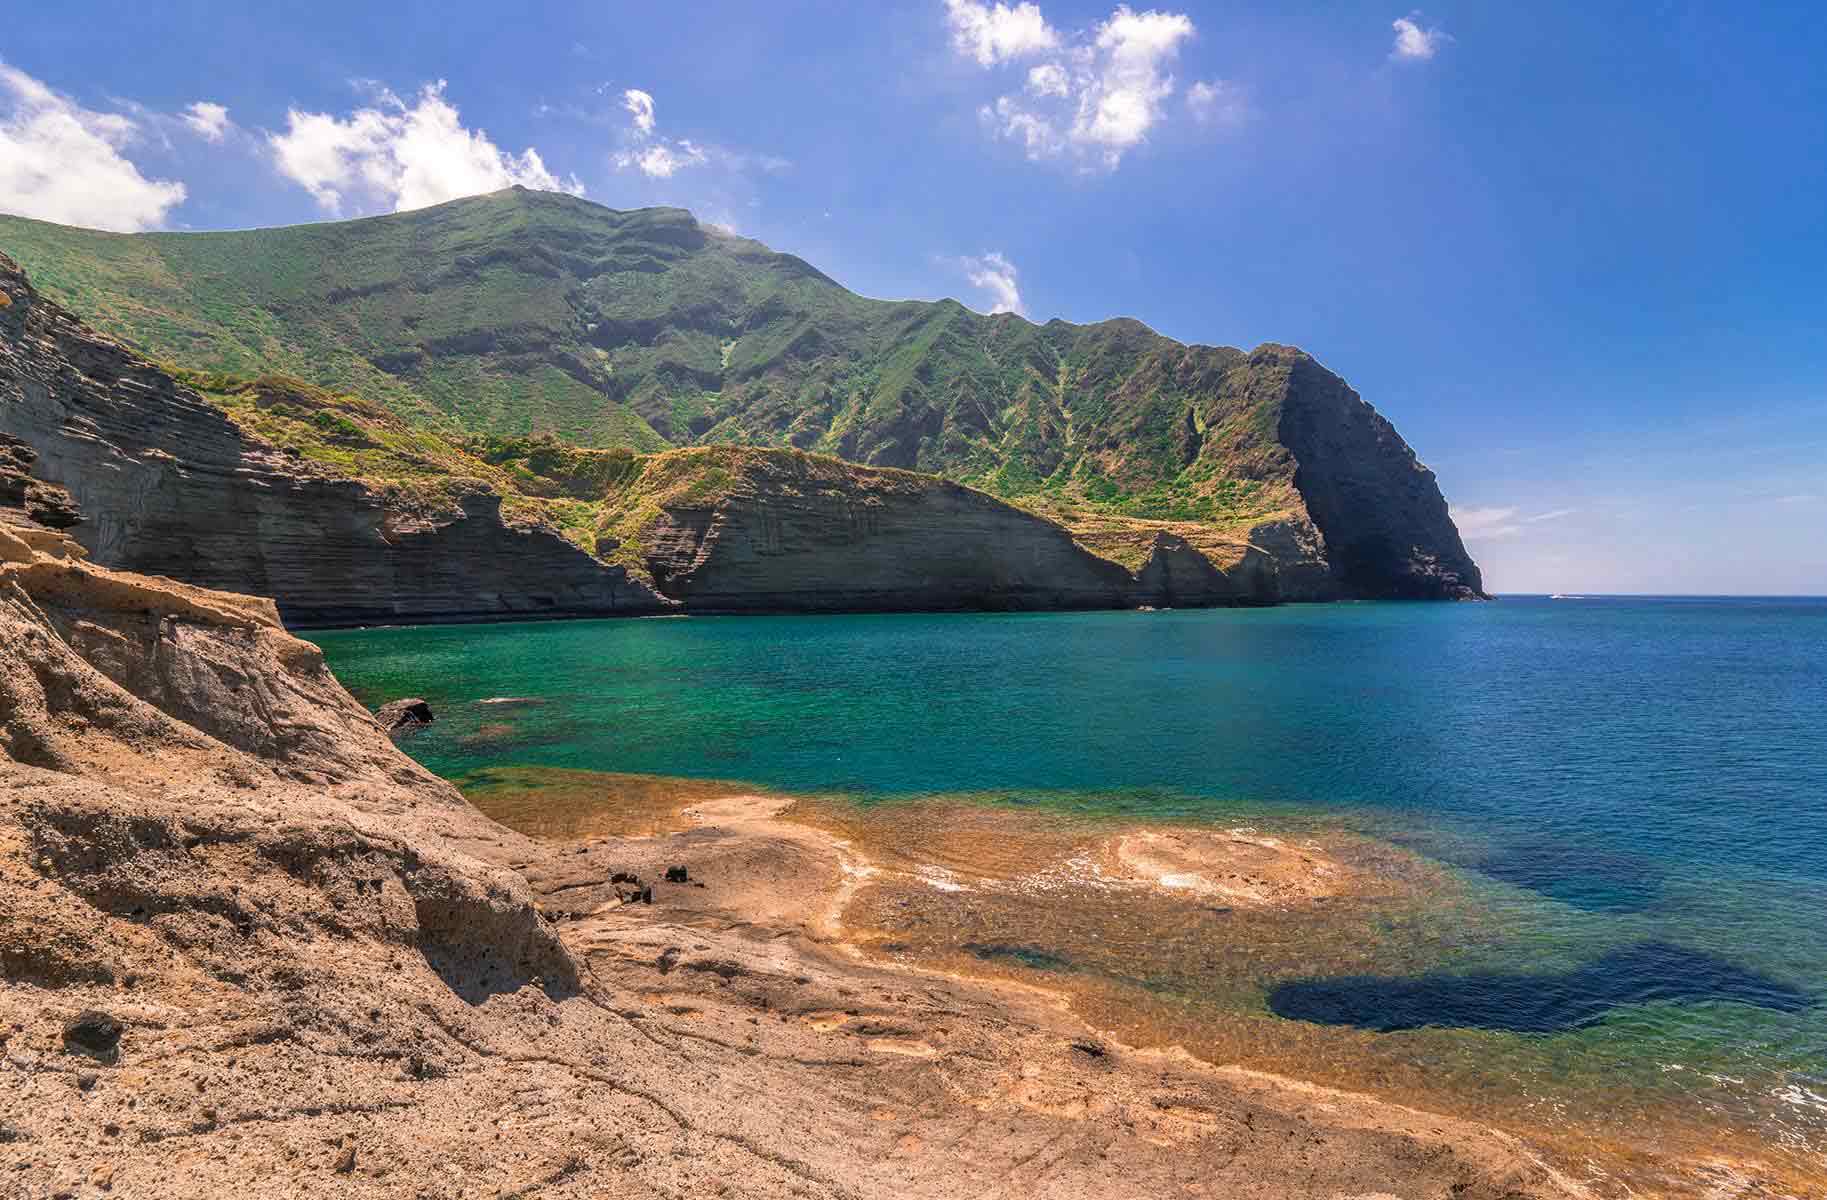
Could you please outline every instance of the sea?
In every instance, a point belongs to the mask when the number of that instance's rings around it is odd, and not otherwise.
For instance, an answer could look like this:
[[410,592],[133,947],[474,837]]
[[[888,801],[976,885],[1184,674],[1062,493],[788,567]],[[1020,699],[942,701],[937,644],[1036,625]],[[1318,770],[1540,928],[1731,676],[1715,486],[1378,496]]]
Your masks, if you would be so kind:
[[[806,798],[806,813],[908,870],[853,905],[864,946],[888,958],[1057,986],[1113,1037],[1484,1119],[1552,1147],[1568,1171],[1621,1195],[1764,1171],[1796,1194],[1827,1195],[1827,599],[1507,596],[1486,604],[1373,603],[1145,612],[658,618],[382,628],[313,633],[339,679],[366,703],[424,695],[439,719],[402,745],[490,811],[559,814],[610,796],[624,779],[706,781]],[[1361,867],[1375,894],[1259,908],[1147,899],[1071,884],[1075,849],[1114,829],[1191,827],[1286,839]]]

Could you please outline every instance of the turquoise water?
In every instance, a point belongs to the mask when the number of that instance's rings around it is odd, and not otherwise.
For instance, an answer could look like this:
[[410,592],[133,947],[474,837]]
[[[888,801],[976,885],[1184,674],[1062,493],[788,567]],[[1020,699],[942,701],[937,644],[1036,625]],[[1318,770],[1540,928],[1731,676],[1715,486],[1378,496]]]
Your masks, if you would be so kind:
[[[1264,979],[1259,1003],[1288,1020],[1382,1031],[1440,1027],[1479,1031],[1478,1055],[1514,1054],[1516,1072],[1560,1072],[1644,1087],[1685,1072],[1684,1089],[1806,1159],[1819,1154],[1827,1100],[1827,600],[1509,598],[1493,604],[1292,606],[1269,610],[628,620],[345,631],[316,635],[337,675],[366,702],[424,694],[441,719],[407,745],[429,768],[451,777],[505,763],[740,780],[795,793],[841,793],[865,804],[959,795],[1160,818],[1341,826],[1401,843],[1447,865],[1501,915],[1503,935],[1452,942],[1420,971]],[[496,697],[536,697],[538,709],[479,703]]]

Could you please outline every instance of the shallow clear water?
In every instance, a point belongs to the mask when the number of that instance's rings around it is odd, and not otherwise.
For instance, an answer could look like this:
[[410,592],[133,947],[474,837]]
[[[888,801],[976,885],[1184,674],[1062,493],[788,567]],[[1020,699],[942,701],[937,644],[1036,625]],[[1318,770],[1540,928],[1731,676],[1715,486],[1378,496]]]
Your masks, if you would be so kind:
[[[367,702],[424,694],[441,718],[407,745],[431,769],[458,778],[502,763],[732,780],[910,812],[945,797],[1028,811],[1353,831],[1394,842],[1446,867],[1453,917],[1382,922],[1353,957],[1289,951],[1255,968],[1180,969],[1151,995],[1299,1030],[1470,1094],[1508,1078],[1534,1101],[1563,1109],[1611,1088],[1688,1105],[1697,1127],[1747,1129],[1784,1154],[1818,1164],[1827,1097],[1827,600],[1513,599],[1482,605],[1353,605],[1140,613],[666,619],[409,628],[316,634],[339,678]],[[1021,968],[1134,980],[1138,963],[1057,943],[1036,946],[1030,929],[1013,957]],[[497,697],[534,697],[538,706],[480,704]]]

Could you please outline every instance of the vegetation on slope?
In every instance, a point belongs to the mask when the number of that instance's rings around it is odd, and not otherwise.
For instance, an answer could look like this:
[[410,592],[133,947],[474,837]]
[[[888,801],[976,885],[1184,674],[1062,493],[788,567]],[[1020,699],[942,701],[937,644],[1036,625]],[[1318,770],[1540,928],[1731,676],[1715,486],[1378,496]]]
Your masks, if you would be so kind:
[[[516,442],[548,434],[572,446],[651,452],[683,445],[780,446],[943,475],[1073,524],[1091,520],[1165,521],[1234,530],[1298,507],[1290,458],[1274,437],[1288,350],[1185,347],[1126,319],[1085,326],[976,314],[953,302],[883,302],[855,296],[799,259],[703,226],[682,209],[615,212],[572,197],[513,189],[403,214],[281,229],[197,234],[110,235],[0,216],[0,245],[27,265],[39,287],[103,329],[157,356],[244,378],[280,371],[406,419],[381,445],[423,459],[433,451],[401,442],[417,429],[516,479],[519,494],[538,497],[543,471]],[[364,452],[325,436],[313,452],[362,464]],[[539,463],[569,472],[583,461],[561,466],[547,445]]]

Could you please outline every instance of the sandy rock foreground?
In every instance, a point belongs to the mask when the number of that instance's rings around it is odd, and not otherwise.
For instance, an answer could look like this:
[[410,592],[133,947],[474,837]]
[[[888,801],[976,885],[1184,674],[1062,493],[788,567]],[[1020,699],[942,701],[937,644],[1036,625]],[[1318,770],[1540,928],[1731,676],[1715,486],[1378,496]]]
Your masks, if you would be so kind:
[[[874,967],[845,952],[835,917],[857,871],[833,840],[739,799],[699,807],[697,828],[671,837],[563,845],[529,840],[495,825],[403,755],[264,602],[94,569],[69,557],[57,537],[13,523],[0,539],[0,1196],[804,1197],[1111,1196],[1516,1198],[1575,1194],[1514,1139],[1451,1119],[1098,1040],[1047,996]],[[654,882],[653,903],[622,903],[609,876],[626,870]],[[675,861],[719,886],[663,882]]]

